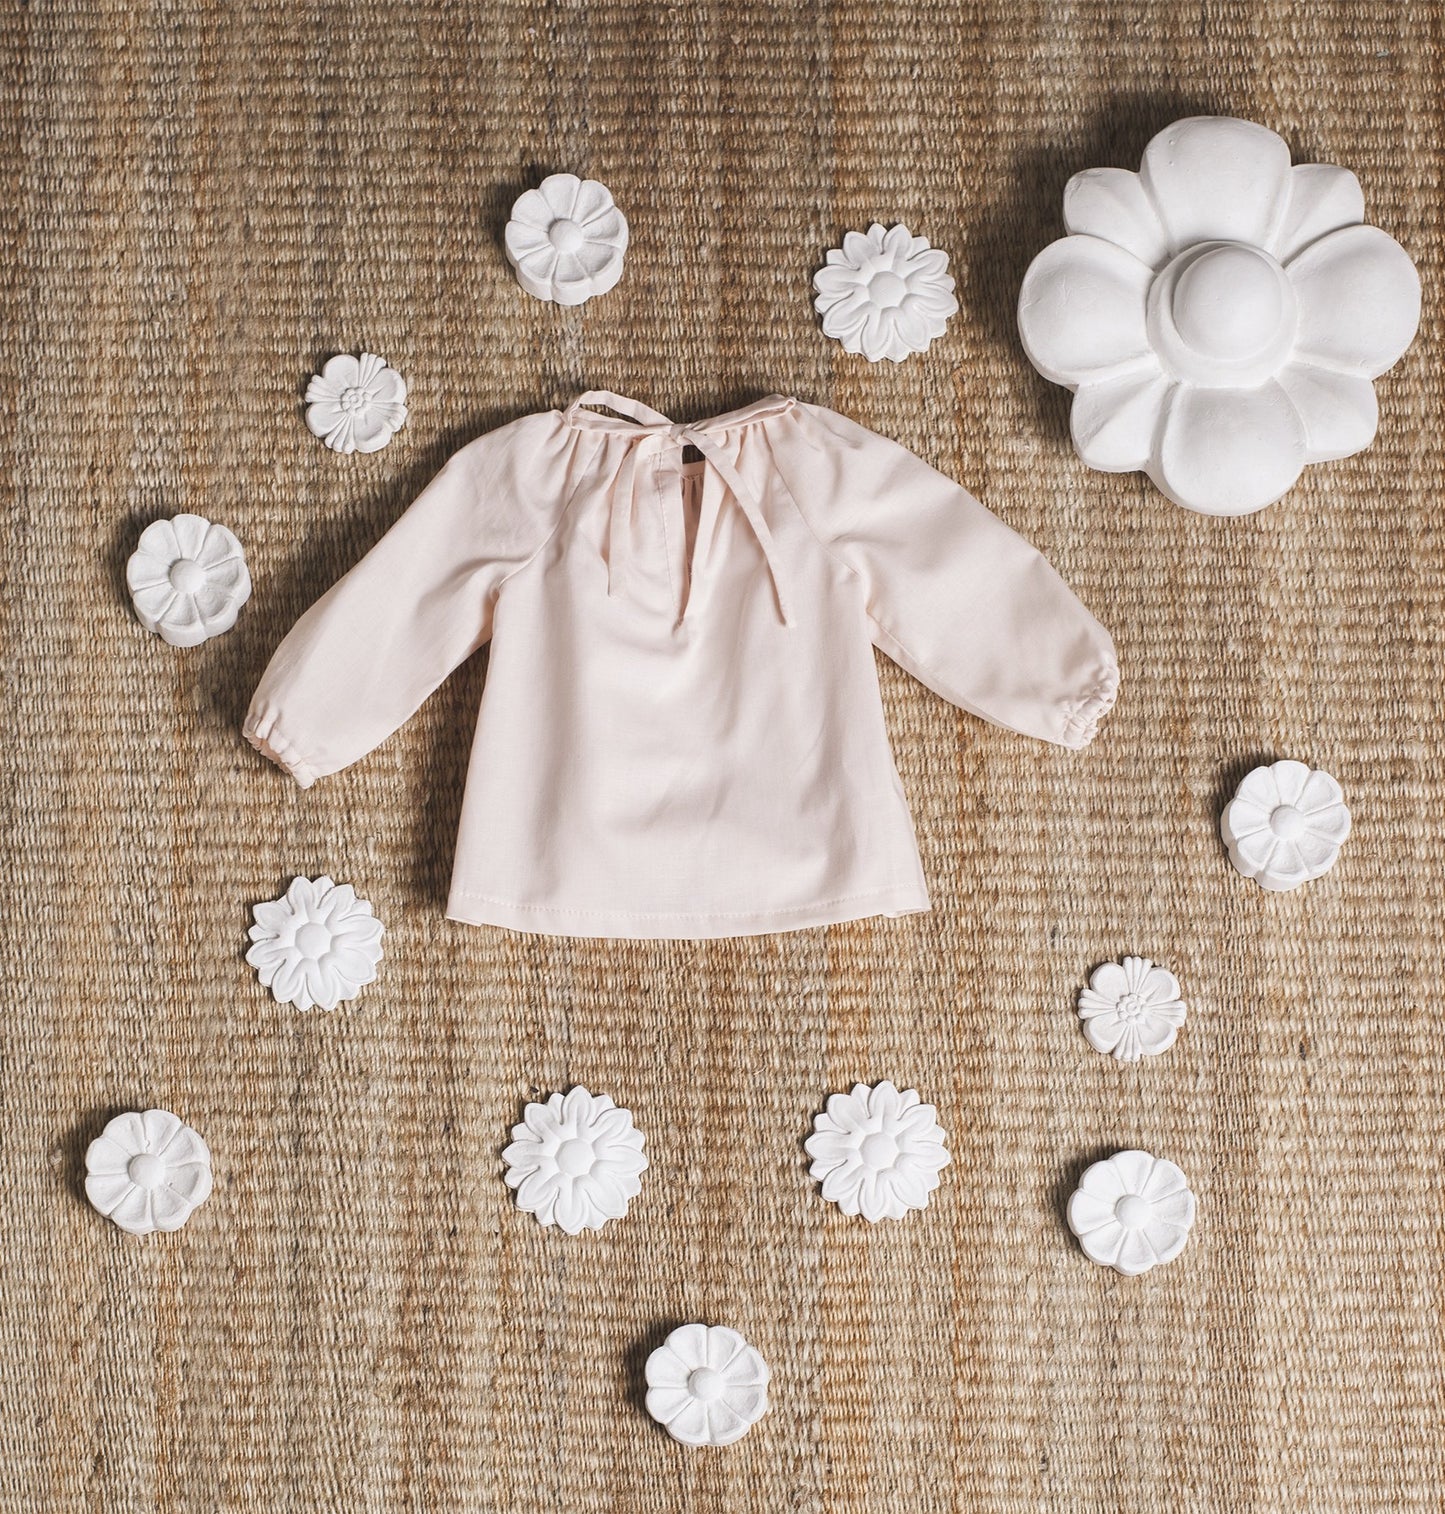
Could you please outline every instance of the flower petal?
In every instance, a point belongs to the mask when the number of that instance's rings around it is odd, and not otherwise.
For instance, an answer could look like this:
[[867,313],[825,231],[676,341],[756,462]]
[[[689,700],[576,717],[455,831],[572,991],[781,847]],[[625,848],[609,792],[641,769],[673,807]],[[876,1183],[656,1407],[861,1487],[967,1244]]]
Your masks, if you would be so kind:
[[137,1185],[130,1185],[119,1201],[110,1209],[108,1217],[121,1228],[131,1233],[140,1234],[147,1233],[155,1228],[151,1214],[151,1194]]
[[667,1427],[695,1400],[685,1386],[687,1375],[684,1371],[681,1384],[651,1387],[646,1394],[646,1406],[650,1415]]
[[1119,1249],[1111,1265],[1124,1276],[1137,1276],[1150,1269],[1158,1259],[1145,1231],[1125,1228]]
[[1290,198],[1286,213],[1272,244],[1272,251],[1281,262],[1287,262],[1310,244],[1331,231],[1363,221],[1365,209],[1363,195],[1358,179],[1348,169],[1326,164],[1307,164],[1294,167],[1290,175]]
[[87,1176],[84,1186],[87,1199],[101,1214],[108,1217],[133,1186],[126,1172],[122,1170],[118,1172],[94,1172]]
[[1172,123],[1153,138],[1144,151],[1140,175],[1164,226],[1173,252],[1205,240],[1239,241],[1261,247],[1269,246],[1287,210],[1291,185],[1290,148],[1275,132],[1254,123],[1229,117],[1196,117]]
[[1125,1027],[1124,1023],[1116,1014],[1108,1013],[1084,1020],[1083,1025],[1084,1032],[1089,1043],[1096,1051],[1106,1054],[1114,1053],[1124,1035]]
[[1159,371],[1145,370],[1114,379],[1084,384],[1078,388],[1071,408],[1070,425],[1075,449],[1087,466],[1101,471],[1125,472],[1143,469],[1151,457],[1172,383]]
[[1036,256],[1024,278],[1018,305],[1018,325],[1025,350],[1032,364],[1051,381],[1072,386],[1113,377],[1155,364],[1146,329],[1146,296],[1153,274],[1147,265],[1115,244],[1094,237],[1071,236],[1052,243]]
[[1118,1152],[1109,1160],[1119,1178],[1125,1192],[1131,1194],[1143,1194],[1156,1165],[1156,1160],[1150,1153],[1137,1149]]
[[705,1364],[707,1359],[708,1341],[708,1330],[706,1326],[693,1322],[680,1327],[668,1335],[667,1345],[689,1370]]
[[667,1423],[666,1428],[672,1436],[685,1444],[703,1445],[708,1443],[710,1436],[710,1424],[706,1406],[690,1395],[686,1403]]
[[1388,370],[1406,351],[1418,330],[1421,292],[1418,272],[1400,244],[1379,228],[1362,225],[1346,227],[1317,240],[1287,266],[1299,302],[1298,355],[1325,365],[1372,378]]
[[1256,389],[1206,389],[1180,385],[1174,391],[1166,411],[1157,466],[1149,470],[1158,488],[1177,504],[1209,515],[1230,516],[1253,513],[1276,500],[1297,481],[1307,455],[1303,421],[1285,391],[1272,380]]
[[660,1388],[685,1388],[691,1368],[672,1350],[665,1345],[657,1348],[649,1355],[645,1367],[645,1379],[649,1386]]
[[1271,866],[1277,843],[1277,839],[1272,830],[1267,827],[1244,835],[1236,835],[1233,850],[1241,872],[1250,877],[1256,876]]
[[1095,237],[1118,244],[1151,268],[1158,268],[1169,255],[1166,233],[1137,173],[1117,168],[1094,168],[1075,174],[1064,188],[1063,217],[1067,232]]
[[1298,410],[1305,428],[1308,462],[1316,462],[1347,457],[1367,448],[1375,438],[1378,422],[1378,404],[1372,380],[1359,375],[1339,372],[1306,363],[1289,363],[1276,377]]
[[323,366],[320,376],[337,393],[347,388],[356,386],[361,376],[361,364],[358,358],[347,352],[332,357]]

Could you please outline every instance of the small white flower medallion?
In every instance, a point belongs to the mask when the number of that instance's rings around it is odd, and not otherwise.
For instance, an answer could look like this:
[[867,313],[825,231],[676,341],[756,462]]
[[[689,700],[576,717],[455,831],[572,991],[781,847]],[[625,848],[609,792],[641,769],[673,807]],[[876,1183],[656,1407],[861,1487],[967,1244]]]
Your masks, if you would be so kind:
[[839,340],[845,351],[865,356],[870,363],[886,359],[898,363],[911,354],[925,352],[933,340],[944,335],[948,319],[959,311],[946,253],[898,224],[887,230],[875,222],[866,234],[851,230],[844,236],[842,248],[828,251],[826,265],[814,276],[815,302],[826,335]]
[[1086,1037],[1095,1050],[1125,1062],[1137,1062],[1144,1056],[1157,1056],[1173,1045],[1186,1017],[1186,1007],[1180,997],[1178,978],[1146,957],[1125,957],[1121,963],[1105,963],[1096,969],[1078,999],[1078,1011]]
[[512,1128],[512,1142],[503,1150],[507,1184],[516,1191],[517,1208],[533,1214],[542,1226],[557,1225],[570,1236],[586,1228],[599,1230],[610,1220],[625,1216],[630,1200],[640,1192],[640,1175],[649,1165],[642,1151],[644,1136],[633,1124],[631,1113],[604,1095],[593,1095],[580,1086],[526,1106],[522,1122]]
[[1092,1165],[1085,1171],[1067,1206],[1068,1223],[1088,1258],[1125,1276],[1136,1276],[1176,1257],[1186,1244],[1195,1216],[1195,1200],[1182,1170],[1173,1163],[1139,1150],[1125,1150]]
[[1256,768],[1247,775],[1221,816],[1221,834],[1235,869],[1269,891],[1287,891],[1324,875],[1333,867],[1351,828],[1351,817],[1338,782],[1326,772],[1311,769],[1297,761],[1287,760]]
[[128,1112],[113,1118],[87,1149],[85,1191],[91,1204],[123,1230],[138,1235],[178,1230],[212,1191],[211,1155],[202,1137],[173,1114],[156,1108],[142,1112]]
[[810,1175],[821,1182],[823,1198],[835,1202],[846,1215],[863,1215],[870,1223],[886,1218],[903,1218],[910,1209],[924,1209],[940,1180],[939,1174],[950,1159],[934,1106],[921,1103],[917,1090],[898,1091],[889,1080],[872,1086],[856,1083],[851,1093],[834,1093],[814,1122],[814,1132],[804,1144],[811,1159]]
[[548,176],[537,188],[524,192],[516,201],[504,233],[504,250],[522,288],[536,298],[570,307],[613,289],[621,278],[629,235],[628,225],[607,187],[597,181],[565,173]]
[[138,619],[145,629],[175,647],[193,647],[232,628],[253,587],[239,540],[225,527],[189,513],[150,523],[142,533],[127,566],[127,583]]
[[691,1323],[678,1327],[649,1355],[645,1368],[647,1411],[679,1442],[693,1446],[724,1446],[739,1440],[768,1410],[767,1386],[771,1375],[765,1361],[740,1333],[728,1327]]
[[282,898],[255,905],[246,962],[256,968],[261,982],[278,1002],[306,1010],[316,1007],[332,1011],[341,1002],[355,999],[363,986],[375,980],[382,951],[383,925],[373,915],[369,901],[358,899],[352,885],[339,885],[326,875],[313,880],[295,877]]
[[364,351],[359,358],[345,353],[332,357],[310,381],[305,395],[307,428],[331,449],[344,454],[376,452],[385,446],[408,419],[406,382],[383,358]]

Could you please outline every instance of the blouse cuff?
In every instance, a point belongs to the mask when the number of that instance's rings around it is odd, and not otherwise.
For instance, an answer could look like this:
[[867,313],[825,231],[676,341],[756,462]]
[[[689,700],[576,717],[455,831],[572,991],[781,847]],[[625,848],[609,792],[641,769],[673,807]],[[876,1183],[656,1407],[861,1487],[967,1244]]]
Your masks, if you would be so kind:
[[1120,676],[1117,662],[1111,659],[1105,671],[1086,695],[1071,706],[1066,715],[1061,744],[1070,750],[1079,750],[1090,744],[1097,734],[1100,723],[1112,708],[1117,697]]
[[243,726],[243,734],[249,743],[264,756],[290,774],[302,789],[311,787],[319,776],[310,763],[297,752],[275,729],[275,714],[263,715],[253,710],[247,716]]

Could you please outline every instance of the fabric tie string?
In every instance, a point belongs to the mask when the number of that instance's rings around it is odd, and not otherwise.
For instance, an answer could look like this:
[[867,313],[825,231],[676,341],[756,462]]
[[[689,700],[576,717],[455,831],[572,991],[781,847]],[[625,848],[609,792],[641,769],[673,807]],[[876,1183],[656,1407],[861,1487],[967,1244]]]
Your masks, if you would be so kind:
[[[679,423],[641,403],[606,391],[588,391],[575,400],[568,415],[576,415],[583,406],[603,407],[626,419],[627,425],[612,420],[612,428],[629,432],[638,439],[629,447],[618,475],[608,528],[608,593],[616,598],[625,591],[631,527],[635,512],[638,469],[644,457],[660,452],[666,445],[694,445],[723,482],[747,520],[762,553],[782,623],[787,626],[792,623],[777,563],[777,548],[756,492],[745,482],[716,438],[700,425]],[[682,620],[694,601],[690,591]],[[606,426],[612,418],[595,416],[596,421]]]

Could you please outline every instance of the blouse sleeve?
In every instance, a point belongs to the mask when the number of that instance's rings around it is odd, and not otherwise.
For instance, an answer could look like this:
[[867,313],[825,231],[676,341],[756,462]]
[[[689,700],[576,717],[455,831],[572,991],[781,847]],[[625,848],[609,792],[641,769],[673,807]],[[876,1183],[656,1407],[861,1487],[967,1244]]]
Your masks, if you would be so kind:
[[1044,557],[957,484],[902,447],[826,409],[801,404],[795,409],[807,459],[793,494],[819,542],[860,579],[875,645],[943,698],[993,723],[1073,749],[1088,745],[1115,698],[1119,672],[1111,636],[1082,605]]
[[254,695],[242,730],[252,745],[291,774],[303,788],[361,758],[398,729],[453,669],[490,638],[496,597],[506,578],[529,561],[544,544],[563,505],[562,488],[549,478],[547,437],[538,432],[549,416],[533,416],[487,434],[456,452],[380,542],[300,618],[278,648]]

